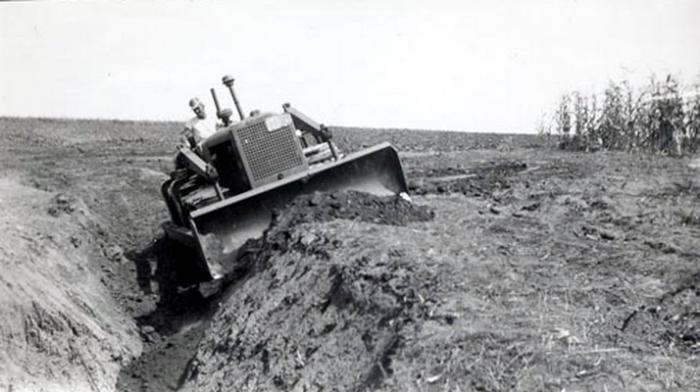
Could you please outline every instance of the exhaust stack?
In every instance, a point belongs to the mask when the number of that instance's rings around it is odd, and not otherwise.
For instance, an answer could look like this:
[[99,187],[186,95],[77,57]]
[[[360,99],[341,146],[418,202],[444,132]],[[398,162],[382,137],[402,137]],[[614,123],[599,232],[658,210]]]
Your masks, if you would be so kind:
[[227,126],[231,123],[230,118],[231,114],[232,114],[230,109],[226,108],[227,109],[221,109],[218,100],[215,90],[212,87],[210,90],[216,109],[217,115],[217,117],[223,121],[225,127],[226,126]]
[[233,84],[235,80],[232,76],[228,75],[225,75],[222,79],[223,84],[229,89],[231,95],[235,105],[240,118],[240,120],[244,120],[245,117],[241,108],[238,100],[236,96],[233,88]]

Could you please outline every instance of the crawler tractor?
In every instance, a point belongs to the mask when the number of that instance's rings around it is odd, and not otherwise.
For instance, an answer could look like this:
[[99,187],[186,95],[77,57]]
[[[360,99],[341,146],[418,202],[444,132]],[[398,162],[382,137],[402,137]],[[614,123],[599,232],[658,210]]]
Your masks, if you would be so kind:
[[240,120],[231,121],[232,109],[221,109],[214,88],[211,91],[218,117],[224,125],[216,133],[204,141],[198,149],[180,147],[176,160],[179,164],[162,186],[161,190],[172,219],[162,225],[168,237],[193,249],[198,258],[196,268],[201,274],[200,281],[218,280],[234,271],[238,249],[249,239],[259,237],[269,225],[274,210],[282,207],[299,195],[317,191],[354,190],[380,195],[406,195],[407,186],[397,152],[390,144],[384,143],[356,152],[343,154],[333,142],[328,128],[316,122],[288,104],[283,105],[283,113],[260,113],[255,111],[245,118],[233,88],[234,78],[225,75],[223,83],[229,91]]

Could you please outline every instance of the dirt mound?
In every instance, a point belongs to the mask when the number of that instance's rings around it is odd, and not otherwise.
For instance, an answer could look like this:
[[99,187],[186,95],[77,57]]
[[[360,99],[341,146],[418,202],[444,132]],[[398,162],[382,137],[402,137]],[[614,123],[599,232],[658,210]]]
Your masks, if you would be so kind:
[[410,222],[430,220],[435,216],[426,206],[418,206],[400,197],[381,197],[365,193],[353,191],[347,192],[332,192],[326,193],[316,192],[310,195],[304,195],[297,198],[282,211],[277,213],[273,219],[272,227],[289,226],[312,221],[321,222],[338,219],[358,220],[364,222],[393,225],[405,225]]
[[286,209],[278,213],[262,239],[247,243],[243,257],[251,268],[249,276],[232,287],[221,302],[221,309],[214,317],[187,374],[187,387],[192,390],[240,390],[249,387],[265,390],[285,390],[335,385],[353,389],[379,386],[392,372],[391,357],[401,346],[401,330],[424,313],[419,292],[430,282],[430,271],[406,258],[401,249],[390,246],[400,242],[396,232],[385,228],[433,218],[432,213],[424,207],[414,205],[400,198],[383,198],[354,192],[311,195],[299,198]]
[[55,194],[20,185],[16,179],[4,177],[0,179],[0,197],[9,208],[4,208],[0,214],[0,266],[3,272],[0,276],[0,318],[3,322],[0,334],[0,389],[16,391],[109,390],[114,384],[120,367],[140,352],[141,344],[132,321],[120,311],[101,278],[102,272],[95,260],[104,260],[99,244],[90,233],[98,231],[100,224],[79,199],[68,194]]
[[70,195],[60,193],[51,198],[49,208],[48,206],[47,212],[52,216],[57,217],[62,214],[70,214],[74,212],[78,207],[78,200],[74,197]]
[[[314,238],[312,234],[300,232],[292,228],[305,223],[314,222],[325,222],[337,219],[344,219],[356,222],[363,222],[388,225],[405,225],[411,222],[431,220],[435,214],[426,207],[413,204],[399,196],[391,197],[381,197],[365,193],[353,191],[341,192],[315,193],[298,197],[284,209],[273,212],[272,222],[261,238],[248,241],[241,249],[240,265],[244,273],[248,270],[259,270],[264,263],[269,259],[269,253],[289,249],[306,252],[312,242],[322,239]],[[316,251],[324,253],[323,248]]]

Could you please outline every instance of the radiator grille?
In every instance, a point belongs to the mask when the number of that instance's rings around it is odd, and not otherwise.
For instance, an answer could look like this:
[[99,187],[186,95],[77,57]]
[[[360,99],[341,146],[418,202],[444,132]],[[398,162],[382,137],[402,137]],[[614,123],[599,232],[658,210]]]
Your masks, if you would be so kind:
[[293,129],[291,125],[269,132],[266,127],[265,122],[261,121],[243,128],[238,131],[244,159],[247,161],[252,176],[251,180],[256,186],[267,178],[305,164]]

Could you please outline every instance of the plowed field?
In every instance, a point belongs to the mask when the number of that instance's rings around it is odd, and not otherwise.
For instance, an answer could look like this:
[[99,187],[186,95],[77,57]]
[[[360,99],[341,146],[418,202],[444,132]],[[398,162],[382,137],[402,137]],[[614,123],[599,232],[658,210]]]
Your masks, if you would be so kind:
[[232,282],[206,298],[188,284],[182,266],[188,256],[163,238],[159,224],[168,217],[158,189],[170,170],[180,123],[80,121],[0,118],[0,255],[0,390],[17,391],[271,391],[413,391],[612,391],[699,390],[700,370],[700,169],[692,159],[614,152],[578,153],[558,151],[534,136],[336,128],[336,141],[346,152],[388,140],[399,149],[413,202],[350,192],[318,193],[301,197],[279,212],[263,236],[248,242],[241,253],[243,270]]

